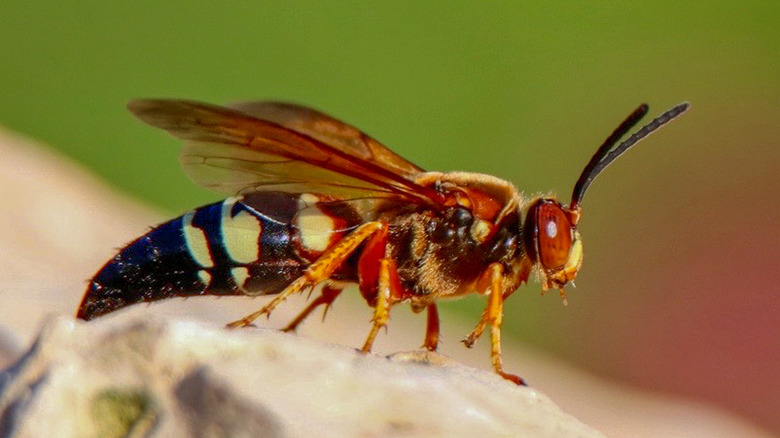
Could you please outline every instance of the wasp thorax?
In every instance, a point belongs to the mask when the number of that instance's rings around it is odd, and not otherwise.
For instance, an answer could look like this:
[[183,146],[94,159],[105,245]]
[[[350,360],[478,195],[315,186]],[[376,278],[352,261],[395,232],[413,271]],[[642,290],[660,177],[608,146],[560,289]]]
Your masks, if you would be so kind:
[[533,261],[539,264],[545,277],[547,287],[560,287],[574,279],[580,267],[582,260],[582,246],[580,236],[576,230],[576,226],[569,211],[554,199],[539,199],[530,206],[527,213],[525,228],[525,239],[528,252]]

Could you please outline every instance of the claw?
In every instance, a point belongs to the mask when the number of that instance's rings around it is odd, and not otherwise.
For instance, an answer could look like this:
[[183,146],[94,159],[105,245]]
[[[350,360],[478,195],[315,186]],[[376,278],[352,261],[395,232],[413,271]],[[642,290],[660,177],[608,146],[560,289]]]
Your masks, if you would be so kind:
[[518,385],[519,386],[528,386],[524,379],[516,375],[509,373],[508,373],[501,371],[496,372],[502,377]]

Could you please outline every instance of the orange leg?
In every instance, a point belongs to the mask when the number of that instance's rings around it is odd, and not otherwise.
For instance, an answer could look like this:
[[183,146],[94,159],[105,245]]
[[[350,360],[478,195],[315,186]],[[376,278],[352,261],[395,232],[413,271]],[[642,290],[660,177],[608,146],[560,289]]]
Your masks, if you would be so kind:
[[462,341],[467,348],[472,348],[475,343],[479,338],[482,334],[486,326],[488,321],[485,315],[487,308],[486,308],[481,319],[477,325]]
[[321,294],[314,300],[292,321],[282,330],[286,332],[294,332],[299,324],[311,314],[315,309],[321,305],[325,305],[325,308],[323,312],[323,321],[328,310],[335,299],[339,296],[343,289],[342,287],[334,287],[327,285],[322,288]]
[[357,248],[361,243],[372,235],[386,226],[383,222],[368,222],[359,227],[349,235],[324,252],[321,257],[309,266],[301,277],[297,278],[262,308],[256,312],[228,324],[228,328],[244,327],[250,325],[254,320],[263,315],[270,315],[274,308],[290,296],[299,293],[308,287],[313,287],[317,284],[329,278],[333,273]]
[[389,310],[393,303],[392,296],[398,296],[397,283],[391,280],[392,271],[395,267],[391,260],[387,258],[381,258],[379,262],[378,282],[376,302],[372,328],[362,348],[362,352],[366,353],[370,352],[374,341],[379,329],[386,326],[389,318]]
[[491,326],[491,359],[493,367],[496,373],[509,380],[519,385],[525,385],[523,379],[518,376],[503,371],[503,366],[501,348],[501,327],[503,315],[503,301],[504,297],[501,288],[501,284],[503,277],[503,268],[501,264],[496,263],[489,266],[487,271],[490,290],[487,306],[480,321],[472,332],[468,335],[464,341],[467,347],[471,347],[481,335],[488,324]]
[[423,346],[426,349],[430,351],[436,351],[438,346],[439,336],[439,320],[438,311],[435,303],[427,305],[427,315],[426,334]]
[[[490,309],[490,299],[488,305],[483,312],[480,320],[473,330],[462,341],[467,348],[472,348],[476,341],[480,338],[490,319],[489,311]],[[493,291],[492,284],[493,271],[504,269],[498,264],[488,266],[479,279],[476,286],[477,291]]]

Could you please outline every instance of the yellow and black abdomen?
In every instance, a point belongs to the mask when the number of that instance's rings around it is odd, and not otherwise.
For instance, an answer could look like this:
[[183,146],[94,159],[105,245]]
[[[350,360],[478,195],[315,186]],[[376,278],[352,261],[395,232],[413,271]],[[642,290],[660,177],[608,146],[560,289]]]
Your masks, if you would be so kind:
[[[312,213],[324,215],[322,224],[335,224],[334,218],[343,224],[356,221],[356,215],[341,214],[348,217],[330,218],[333,213],[306,207],[312,196],[273,192],[263,192],[232,198],[196,209],[176,219],[158,226],[125,247],[92,278],[77,314],[79,318],[88,320],[136,303],[154,301],[176,296],[217,295],[260,295],[277,293],[301,274],[319,253],[318,248],[306,248],[307,241],[317,240],[310,235],[316,231],[299,228],[303,211],[310,222]],[[348,282],[354,276],[348,266],[340,275]],[[326,236],[334,230],[319,230]]]

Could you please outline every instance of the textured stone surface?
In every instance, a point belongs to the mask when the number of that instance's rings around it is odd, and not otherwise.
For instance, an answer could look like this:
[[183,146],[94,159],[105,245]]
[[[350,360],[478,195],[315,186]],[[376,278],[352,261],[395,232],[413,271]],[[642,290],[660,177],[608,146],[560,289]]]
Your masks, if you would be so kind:
[[513,436],[536,437],[600,437],[604,436],[562,411],[544,395],[535,390],[516,386],[490,372],[466,367],[437,354],[413,352],[391,356],[364,355],[350,348],[326,344],[273,330],[261,329],[226,330],[215,325],[177,320],[97,321],[87,324],[60,317],[47,324],[30,350],[2,375],[0,383],[0,435],[13,434],[20,437],[148,436],[241,437],[472,437]]

